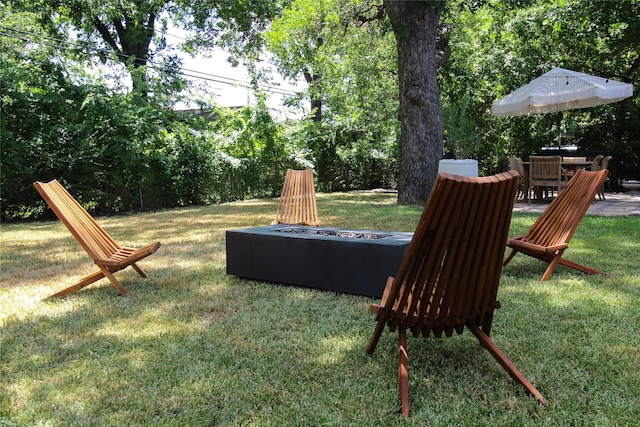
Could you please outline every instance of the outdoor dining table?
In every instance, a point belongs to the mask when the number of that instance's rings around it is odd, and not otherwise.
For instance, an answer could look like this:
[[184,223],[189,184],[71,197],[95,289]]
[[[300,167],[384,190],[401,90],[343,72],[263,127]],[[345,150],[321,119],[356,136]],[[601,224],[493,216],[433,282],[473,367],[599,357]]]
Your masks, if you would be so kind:
[[[592,165],[592,161],[561,161],[561,167],[565,170],[571,172],[571,174],[575,174],[578,169],[585,169],[590,170]],[[529,172],[530,162],[526,161],[527,162],[521,162],[524,168],[525,176],[522,178],[525,182],[525,188],[529,189]],[[528,190],[525,194],[525,200],[529,200]]]

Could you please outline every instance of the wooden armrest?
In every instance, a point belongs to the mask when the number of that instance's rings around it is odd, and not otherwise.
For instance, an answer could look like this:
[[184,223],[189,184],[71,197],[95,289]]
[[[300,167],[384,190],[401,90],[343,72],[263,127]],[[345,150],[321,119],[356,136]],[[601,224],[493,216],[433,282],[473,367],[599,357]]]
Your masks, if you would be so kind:
[[370,309],[370,313],[374,314],[378,314],[382,307],[380,305],[376,304],[370,304],[369,309]]
[[118,268],[128,266],[156,252],[161,245],[159,241],[140,249],[137,249],[122,247],[107,259],[99,259],[95,260],[95,264],[113,268]]
[[539,245],[522,239],[521,237],[517,238],[510,239],[507,245],[510,247],[519,247],[521,248],[539,252],[555,253],[556,251],[561,250],[568,248],[568,244],[564,243],[556,245],[548,246]]

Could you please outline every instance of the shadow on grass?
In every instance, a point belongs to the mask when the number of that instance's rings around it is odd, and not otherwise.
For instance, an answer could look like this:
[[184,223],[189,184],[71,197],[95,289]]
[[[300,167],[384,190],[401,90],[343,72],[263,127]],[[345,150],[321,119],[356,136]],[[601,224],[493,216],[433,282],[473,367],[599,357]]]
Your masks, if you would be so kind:
[[[154,271],[157,276],[178,276],[183,283],[169,286],[161,280],[128,280],[129,298],[121,298],[101,287],[90,288],[63,300],[51,300],[41,303],[40,313],[6,319],[3,330],[3,413],[21,414],[27,422],[42,423],[54,418],[58,424],[128,424],[171,421],[183,425],[197,423],[235,425],[265,415],[277,408],[276,417],[286,421],[288,412],[327,423],[335,422],[338,410],[345,419],[350,419],[349,408],[358,405],[352,392],[347,372],[375,366],[364,354],[364,331],[368,332],[365,299],[225,278],[218,269],[211,269],[212,280],[188,273],[173,267]],[[323,324],[328,312],[332,314],[330,323]]]
[[[224,233],[227,229],[269,224],[275,212],[275,199],[98,219],[117,241],[138,246],[158,240],[164,244],[158,253],[140,263],[150,276],[143,280],[132,271],[117,273],[130,296],[122,299],[106,279],[62,300],[41,300],[45,296],[94,270],[90,261],[60,223],[3,227],[2,262],[10,284],[0,289],[7,301],[2,317],[0,367],[0,423],[75,425],[107,424],[206,425],[373,425],[476,425],[631,424],[640,417],[636,396],[640,393],[638,320],[640,316],[639,266],[626,258],[638,249],[638,222],[585,220],[566,256],[609,272],[607,277],[586,276],[560,266],[549,282],[538,282],[546,266],[540,261],[519,254],[504,271],[499,297],[503,307],[495,313],[492,338],[552,403],[541,409],[501,368],[469,332],[452,338],[409,339],[410,387],[413,417],[405,422],[397,416],[396,368],[396,334],[385,332],[372,358],[364,351],[375,324],[366,307],[373,299],[242,280],[225,275]],[[362,194],[356,204],[346,196],[322,196],[318,201],[321,217],[330,226],[368,229],[411,230],[422,209],[395,206],[394,195]],[[531,215],[515,220],[512,235],[525,231]]]

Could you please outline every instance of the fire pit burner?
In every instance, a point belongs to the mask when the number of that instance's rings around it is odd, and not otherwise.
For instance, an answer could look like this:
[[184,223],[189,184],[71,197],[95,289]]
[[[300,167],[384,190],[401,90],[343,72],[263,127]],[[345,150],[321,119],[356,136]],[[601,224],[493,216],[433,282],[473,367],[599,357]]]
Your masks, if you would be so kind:
[[325,230],[321,228],[313,229],[287,228],[285,229],[277,230],[278,232],[289,233],[294,233],[310,235],[327,236],[332,236],[344,238],[363,239],[380,239],[385,238],[390,236],[386,234],[371,233],[355,231]]

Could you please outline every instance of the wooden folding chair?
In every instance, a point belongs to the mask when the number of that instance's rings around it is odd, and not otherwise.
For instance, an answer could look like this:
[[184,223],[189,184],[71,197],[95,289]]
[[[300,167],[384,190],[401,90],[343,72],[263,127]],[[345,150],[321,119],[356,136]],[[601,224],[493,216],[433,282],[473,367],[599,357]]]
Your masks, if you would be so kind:
[[275,219],[272,224],[291,224],[316,226],[320,224],[317,208],[313,175],[313,169],[299,170],[288,169],[286,175],[278,205]]
[[63,290],[52,295],[52,297],[60,297],[76,291],[85,287],[104,277],[108,278],[122,296],[126,296],[126,291],[112,274],[131,265],[144,278],[148,275],[135,263],[156,252],[160,246],[159,242],[150,245],[140,249],[135,249],[121,246],[112,239],[109,235],[66,190],[56,179],[47,183],[35,182],[34,186],[54,212],[84,249],[96,265],[99,271],[85,277],[75,284]]
[[606,170],[594,171],[587,171],[580,168],[559,195],[549,205],[524,235],[510,239],[506,245],[513,249],[505,259],[503,265],[507,265],[518,251],[550,264],[540,280],[545,281],[550,278],[557,265],[561,264],[588,274],[605,274],[599,271],[563,258],[564,251],[569,247],[569,243],[608,173]]
[[432,332],[435,337],[450,336],[455,332],[461,334],[466,326],[508,373],[543,405],[547,401],[489,337],[494,310],[500,306],[496,298],[501,272],[502,260],[518,183],[518,172],[511,171],[488,177],[469,177],[441,173],[437,179],[395,279],[389,278],[380,303],[370,305],[371,312],[377,315],[377,324],[366,353],[373,354],[383,330],[388,326],[391,332],[399,331],[399,362],[398,377],[401,411],[404,416],[409,416],[407,330],[414,335],[428,337]]

